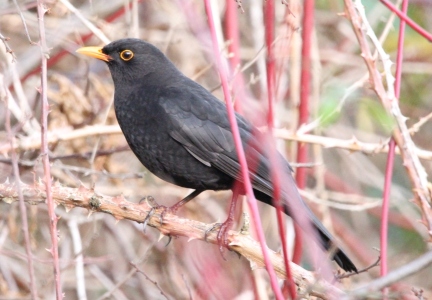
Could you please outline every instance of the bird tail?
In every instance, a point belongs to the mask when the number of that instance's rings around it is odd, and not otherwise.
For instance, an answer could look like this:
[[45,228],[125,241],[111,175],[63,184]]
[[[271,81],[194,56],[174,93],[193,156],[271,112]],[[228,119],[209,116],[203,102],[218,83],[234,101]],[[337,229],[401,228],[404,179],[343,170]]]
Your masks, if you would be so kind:
[[[337,249],[334,249],[334,253],[332,258],[341,268],[347,272],[353,272],[357,273],[358,271],[356,267],[352,261],[347,256],[344,251],[339,248],[335,248]],[[314,224],[319,234],[322,244],[326,250],[331,250],[334,246],[332,240],[332,238],[330,234],[324,232]],[[322,226],[321,221],[320,224]]]
[[[334,249],[334,253],[332,259],[343,269],[348,272],[356,272],[357,274],[357,269],[353,262],[347,256],[344,251],[339,248],[332,248],[335,246],[334,239],[328,230],[324,226],[318,218],[314,215],[310,209],[302,199],[301,201],[303,208],[304,206],[305,213],[309,218],[312,223],[313,227],[318,231],[318,236],[320,239],[321,244],[325,250],[330,250]],[[261,201],[275,207],[271,196],[256,190],[253,191],[257,200]],[[286,200],[284,206],[284,211],[286,215],[291,216],[290,210]],[[301,197],[296,190],[297,195],[301,200]],[[294,216],[294,221],[298,221]]]

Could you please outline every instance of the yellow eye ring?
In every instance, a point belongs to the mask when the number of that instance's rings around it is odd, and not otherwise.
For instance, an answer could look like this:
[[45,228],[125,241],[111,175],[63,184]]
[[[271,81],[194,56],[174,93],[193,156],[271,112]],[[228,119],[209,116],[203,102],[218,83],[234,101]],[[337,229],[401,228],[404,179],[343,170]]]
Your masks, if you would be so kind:
[[120,58],[124,61],[128,61],[132,59],[134,57],[134,53],[130,50],[123,50],[120,54]]

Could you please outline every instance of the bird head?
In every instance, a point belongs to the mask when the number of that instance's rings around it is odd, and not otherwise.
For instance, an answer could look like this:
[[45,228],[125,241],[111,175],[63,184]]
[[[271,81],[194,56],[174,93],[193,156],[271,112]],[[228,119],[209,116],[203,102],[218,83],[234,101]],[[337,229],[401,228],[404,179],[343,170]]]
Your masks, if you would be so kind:
[[120,87],[125,88],[138,84],[158,85],[165,80],[167,80],[174,74],[180,73],[175,67],[161,51],[151,44],[139,39],[128,38],[115,41],[103,47],[87,47],[79,48],[77,52],[106,62],[110,70],[116,89]]

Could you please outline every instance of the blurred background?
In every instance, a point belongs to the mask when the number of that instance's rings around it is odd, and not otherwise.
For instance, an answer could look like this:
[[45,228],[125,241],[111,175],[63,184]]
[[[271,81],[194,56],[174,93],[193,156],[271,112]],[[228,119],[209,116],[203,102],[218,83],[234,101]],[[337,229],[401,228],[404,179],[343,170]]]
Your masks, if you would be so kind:
[[[113,196],[123,194],[129,201],[136,202],[150,194],[159,204],[172,205],[190,192],[163,182],[148,172],[133,155],[122,135],[115,133],[98,136],[85,133],[89,125],[117,125],[113,105],[113,84],[106,64],[76,54],[75,50],[82,46],[104,45],[106,41],[135,36],[152,43],[164,52],[185,75],[197,81],[223,101],[219,77],[214,65],[210,36],[203,2],[198,0],[178,1],[155,0],[139,1],[74,1],[61,0],[44,2],[49,11],[44,20],[46,34],[48,65],[49,135],[62,139],[50,144],[51,174],[54,180],[68,187],[93,186],[98,193]],[[352,138],[378,146],[387,144],[393,125],[371,87],[363,59],[350,22],[345,18],[343,1],[316,1],[312,45],[310,113],[308,133],[313,137],[308,149],[307,182],[304,197],[336,237],[359,268],[364,268],[378,259],[381,203],[387,154],[378,152],[372,155],[333,146]],[[159,239],[159,232],[130,221],[117,221],[111,216],[100,213],[89,215],[86,210],[76,208],[67,213],[63,207],[57,207],[61,274],[65,299],[273,299],[265,270],[252,270],[247,261],[233,253],[225,253],[225,262],[216,246],[199,241],[188,242],[186,238],[174,238],[167,247],[167,238]],[[13,134],[20,145],[18,149],[20,180],[28,184],[44,175],[40,155],[40,67],[39,28],[35,1],[0,1],[0,38],[7,37],[8,48],[0,42],[0,181],[14,181],[6,124],[7,98]],[[238,9],[234,0],[212,1],[223,55],[233,63],[231,85],[237,108],[257,126],[264,126],[267,109],[263,0],[243,1]],[[276,1],[274,54],[276,61],[276,95],[275,124],[279,150],[296,166],[297,143],[291,139],[297,130],[300,80],[302,1]],[[412,188],[401,160],[397,155],[392,182],[389,239],[389,270],[400,267],[427,251],[427,230],[420,222],[420,210],[412,202]],[[400,105],[410,127],[432,112],[432,45],[408,26],[406,31]],[[18,203],[0,203],[0,299],[30,299],[29,278]],[[51,265],[49,223],[46,205],[27,205],[37,289],[43,300],[55,298],[53,269]],[[205,192],[178,212],[183,217],[209,223],[225,220],[231,192]],[[396,54],[399,21],[380,2],[363,0],[369,22],[393,61]],[[413,289],[431,297],[432,285],[430,268],[403,280],[392,288],[394,298],[414,296]],[[432,2],[425,0],[410,1],[409,16],[431,33],[432,29]],[[280,245],[274,209],[264,205],[259,205],[269,247],[278,252]],[[417,147],[431,151],[432,123],[427,121],[411,135]],[[379,276],[379,266],[367,272],[344,280],[340,288],[352,289]],[[79,255],[84,263],[85,295],[79,293],[75,263]],[[233,1],[239,28],[234,28],[227,7]],[[239,37],[238,54],[232,51],[229,30]],[[430,154],[422,163],[429,174],[431,169]],[[101,31],[97,34],[85,21]],[[311,267],[305,258],[303,267]],[[78,129],[81,134],[71,137]],[[288,231],[291,243],[293,233]]]

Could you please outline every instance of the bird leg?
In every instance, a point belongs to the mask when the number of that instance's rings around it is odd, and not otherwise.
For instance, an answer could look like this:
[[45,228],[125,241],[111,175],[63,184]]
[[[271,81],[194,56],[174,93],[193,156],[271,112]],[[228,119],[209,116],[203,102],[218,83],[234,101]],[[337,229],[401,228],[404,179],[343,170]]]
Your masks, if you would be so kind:
[[168,208],[169,211],[173,213],[177,212],[177,210],[183,206],[191,200],[198,196],[198,195],[204,191],[205,190],[196,189],[191,193],[180,201]]
[[223,258],[225,259],[223,255],[223,248],[228,246],[228,232],[231,228],[234,222],[237,201],[240,193],[240,188],[237,182],[233,188],[233,193],[227,219],[222,223],[216,224],[210,229],[205,232],[205,239],[207,238],[207,234],[211,231],[217,227],[219,227],[219,230],[217,234],[217,240],[219,247],[220,252]]
[[161,211],[160,219],[161,223],[162,223],[164,216],[167,212],[169,212],[173,214],[175,214],[177,211],[179,209],[191,200],[198,196],[198,195],[204,191],[205,190],[197,189],[191,193],[180,201],[173,205],[169,207],[167,207],[160,205],[157,207],[162,207],[163,209],[162,213]]

